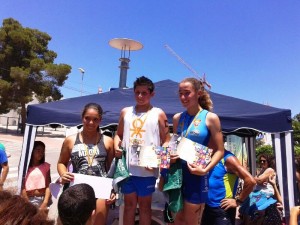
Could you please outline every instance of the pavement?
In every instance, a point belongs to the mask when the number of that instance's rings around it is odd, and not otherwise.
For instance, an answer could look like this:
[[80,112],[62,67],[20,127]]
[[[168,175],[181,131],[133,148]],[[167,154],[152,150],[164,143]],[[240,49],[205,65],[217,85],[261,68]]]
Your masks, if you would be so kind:
[[[23,136],[19,134],[11,132],[6,133],[0,133],[0,142],[4,144],[7,152],[11,155],[8,159],[9,167],[9,173],[5,183],[4,188],[9,189],[16,189],[17,185],[18,171],[18,167],[22,150]],[[38,131],[36,139],[44,142],[46,146],[46,154],[45,158],[47,162],[51,164],[51,174],[52,180],[56,179],[59,176],[56,168],[57,162],[60,152],[61,147],[64,139],[64,130],[50,130],[53,128],[49,128],[49,130],[42,133],[41,131]]]
[[[9,168],[9,172],[6,180],[4,184],[4,189],[17,193],[18,168],[22,149],[23,139],[23,135],[17,133],[16,128],[12,127],[9,129],[4,129],[0,127],[0,141],[5,147],[7,152],[11,155],[8,159]],[[50,168],[51,178],[54,182],[59,176],[56,167],[62,144],[64,140],[65,136],[65,128],[59,128],[55,129],[47,127],[43,129],[38,129],[37,135],[35,140],[39,140],[44,142],[46,146],[45,157],[45,161],[51,165]],[[49,214],[49,218],[56,220],[57,214],[57,200],[52,197],[53,203],[50,208]]]

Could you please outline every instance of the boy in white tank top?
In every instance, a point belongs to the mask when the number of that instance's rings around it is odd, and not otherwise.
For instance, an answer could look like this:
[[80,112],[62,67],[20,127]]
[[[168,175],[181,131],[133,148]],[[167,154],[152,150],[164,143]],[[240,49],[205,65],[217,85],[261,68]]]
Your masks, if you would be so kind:
[[166,114],[159,108],[153,107],[150,102],[151,99],[154,95],[154,85],[152,81],[146,77],[143,76],[136,79],[134,83],[134,94],[136,102],[136,106],[125,107],[121,111],[118,128],[114,139],[115,157],[121,157],[122,155],[121,145],[126,151],[126,161],[130,176],[128,180],[122,184],[121,190],[124,195],[124,204],[125,202],[123,224],[134,224],[137,204],[139,204],[140,216],[140,224],[151,225],[151,208],[152,194],[155,190],[155,185],[158,174],[158,169],[141,167],[136,165],[136,162],[138,158],[138,151],[141,146],[165,146],[170,140],[169,128]]

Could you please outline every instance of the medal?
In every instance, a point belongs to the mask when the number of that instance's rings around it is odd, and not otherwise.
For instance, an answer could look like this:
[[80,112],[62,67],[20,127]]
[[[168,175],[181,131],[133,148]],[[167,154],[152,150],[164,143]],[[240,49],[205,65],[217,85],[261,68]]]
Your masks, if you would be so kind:
[[92,167],[93,161],[98,149],[97,144],[92,148],[93,151],[91,152],[93,152],[91,156],[89,153],[89,149],[87,145],[85,144],[84,144],[86,155],[86,156],[88,167],[86,171],[86,174],[89,175],[93,175],[94,173]]
[[86,174],[89,175],[93,175],[93,173],[92,166],[89,166],[86,171]]
[[132,146],[135,148],[137,148],[139,145],[139,140],[136,138],[134,138],[132,142]]

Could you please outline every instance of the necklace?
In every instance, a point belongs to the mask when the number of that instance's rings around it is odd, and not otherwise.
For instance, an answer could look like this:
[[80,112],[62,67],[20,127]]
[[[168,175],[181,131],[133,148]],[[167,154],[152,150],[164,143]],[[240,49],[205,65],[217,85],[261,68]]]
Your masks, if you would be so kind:
[[87,159],[88,165],[87,171],[87,175],[93,175],[93,171],[92,166],[94,158],[98,150],[98,145],[97,147],[98,139],[98,133],[97,136],[96,143],[92,149],[92,155],[89,154],[89,149],[88,145],[84,143],[84,137],[82,132],[83,142],[83,144],[84,146]]

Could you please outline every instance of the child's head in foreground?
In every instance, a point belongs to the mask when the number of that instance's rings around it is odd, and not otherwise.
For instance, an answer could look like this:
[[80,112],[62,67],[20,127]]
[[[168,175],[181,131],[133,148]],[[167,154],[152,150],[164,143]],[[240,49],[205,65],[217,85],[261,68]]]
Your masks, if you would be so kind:
[[79,225],[92,224],[93,216],[95,214],[96,202],[95,193],[93,189],[90,185],[86,184],[78,184],[73,186],[72,186],[65,190],[60,196],[58,202],[58,211],[60,220],[63,225]]

